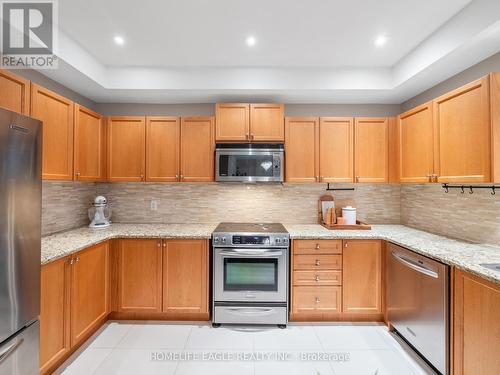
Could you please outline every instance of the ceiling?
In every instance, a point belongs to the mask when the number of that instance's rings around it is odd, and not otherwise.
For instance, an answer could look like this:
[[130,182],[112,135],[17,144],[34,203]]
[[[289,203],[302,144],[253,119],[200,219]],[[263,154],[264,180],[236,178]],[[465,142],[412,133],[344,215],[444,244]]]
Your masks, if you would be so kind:
[[[59,0],[59,70],[41,72],[97,102],[149,102],[153,103],[212,102],[220,100],[277,100],[287,102],[346,103],[399,103],[495,53],[500,51],[500,2],[496,0],[350,0],[255,0],[251,1],[231,0],[136,1],[132,0]],[[381,35],[388,39],[383,47],[374,46],[375,38]],[[245,40],[250,34],[258,40],[253,48],[246,45]],[[116,45],[112,39],[118,35],[126,39],[123,46]]]

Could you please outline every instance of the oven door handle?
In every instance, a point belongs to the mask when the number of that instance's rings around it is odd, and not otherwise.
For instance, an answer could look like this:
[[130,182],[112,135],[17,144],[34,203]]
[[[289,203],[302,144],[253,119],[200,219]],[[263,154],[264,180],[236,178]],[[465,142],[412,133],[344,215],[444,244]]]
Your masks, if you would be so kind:
[[247,308],[228,308],[227,311],[232,314],[239,315],[253,315],[251,316],[260,315],[269,315],[274,313],[274,309],[272,308],[251,308],[245,307]]
[[240,250],[235,249],[233,250],[224,250],[220,251],[220,255],[225,255],[239,257],[255,256],[264,257],[274,257],[283,255],[283,252],[280,250]]

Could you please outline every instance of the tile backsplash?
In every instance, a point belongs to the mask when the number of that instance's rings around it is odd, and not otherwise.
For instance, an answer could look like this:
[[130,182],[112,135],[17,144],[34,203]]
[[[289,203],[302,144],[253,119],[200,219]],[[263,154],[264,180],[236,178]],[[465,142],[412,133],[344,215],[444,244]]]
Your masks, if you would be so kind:
[[[326,184],[258,184],[254,185],[233,183],[188,184],[115,183],[98,184],[98,193],[106,196],[113,211],[113,221],[139,223],[148,222],[161,223],[208,222],[235,221],[301,223],[317,223],[317,202],[319,197],[325,193]],[[339,206],[352,205],[358,208],[358,217],[370,223],[400,223],[400,185],[346,185],[341,186],[355,186],[355,191],[333,192]],[[156,211],[151,210],[151,201],[157,201],[158,207]]]
[[403,184],[401,188],[401,223],[408,226],[453,238],[474,242],[494,244],[500,244],[500,194],[492,195],[490,189],[476,189],[472,195],[467,191],[463,194],[459,190],[451,190],[446,194],[440,184],[425,184],[407,185]]
[[[183,183],[166,184],[144,183],[94,183],[43,181],[42,231],[44,235],[89,224],[87,211],[96,194],[106,195],[113,213],[112,220],[116,222],[141,223],[176,223],[237,221],[299,223],[317,223],[317,200],[322,194],[331,193],[336,197],[337,206],[351,205],[358,208],[358,218],[372,224],[401,224],[445,236],[474,242],[500,244],[500,194],[492,196],[489,190],[477,190],[472,194],[461,194],[459,190],[451,190],[447,195],[438,184],[395,184],[335,184],[336,187],[354,187],[355,191],[326,192],[324,184],[266,184],[249,185],[234,183],[191,184]],[[152,201],[157,204],[157,210],[151,210]]]
[[95,183],[76,182],[68,181],[43,181],[42,186],[42,235],[45,235],[82,226],[89,223],[87,211],[97,192]]

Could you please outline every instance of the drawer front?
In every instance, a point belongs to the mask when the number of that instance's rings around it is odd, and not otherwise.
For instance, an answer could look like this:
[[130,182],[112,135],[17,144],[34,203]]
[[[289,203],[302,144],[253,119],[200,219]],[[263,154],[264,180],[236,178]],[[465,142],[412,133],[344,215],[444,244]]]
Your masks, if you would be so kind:
[[293,243],[293,253],[296,254],[312,255],[315,254],[342,254],[342,240],[295,240]]
[[341,304],[341,296],[342,286],[293,286],[292,312],[297,313],[317,312],[324,313],[339,313],[342,311]]
[[293,272],[293,285],[329,285],[336,286],[342,284],[342,271],[324,270],[318,270],[314,271],[308,270],[298,270]]
[[319,270],[323,269],[338,270],[342,269],[342,255],[295,255],[293,258],[293,268],[299,270],[301,269],[306,270]]

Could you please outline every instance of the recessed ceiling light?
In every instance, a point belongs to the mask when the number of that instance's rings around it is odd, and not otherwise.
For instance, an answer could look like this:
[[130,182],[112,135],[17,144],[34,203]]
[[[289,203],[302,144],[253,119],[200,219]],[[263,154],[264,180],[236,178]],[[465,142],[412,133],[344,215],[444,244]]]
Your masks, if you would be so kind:
[[119,36],[115,36],[113,39],[115,43],[116,44],[121,46],[125,44],[125,41],[123,37]]
[[248,36],[246,39],[246,44],[251,47],[255,45],[257,41],[256,42],[256,38],[253,36]]
[[374,43],[376,47],[381,47],[385,45],[387,41],[387,37],[384,35],[380,35],[375,38]]

